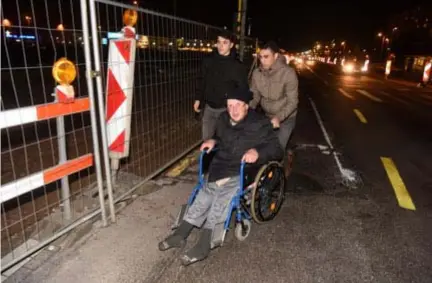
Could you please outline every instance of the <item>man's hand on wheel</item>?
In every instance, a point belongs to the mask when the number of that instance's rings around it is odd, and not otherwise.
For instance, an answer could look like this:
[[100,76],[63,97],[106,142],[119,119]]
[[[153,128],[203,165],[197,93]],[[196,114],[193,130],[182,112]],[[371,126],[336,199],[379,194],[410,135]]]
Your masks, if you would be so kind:
[[201,112],[200,108],[199,110],[200,102],[199,100],[195,100],[194,105],[193,104],[194,111],[198,113]]
[[243,155],[242,160],[243,161],[247,163],[255,163],[258,159],[259,155],[257,151],[255,151],[257,150],[252,148],[252,149],[249,150]]
[[206,152],[209,153],[210,153],[215,146],[216,144],[216,140],[211,139],[209,140],[204,141],[200,148],[200,151],[202,151],[206,149],[207,149]]

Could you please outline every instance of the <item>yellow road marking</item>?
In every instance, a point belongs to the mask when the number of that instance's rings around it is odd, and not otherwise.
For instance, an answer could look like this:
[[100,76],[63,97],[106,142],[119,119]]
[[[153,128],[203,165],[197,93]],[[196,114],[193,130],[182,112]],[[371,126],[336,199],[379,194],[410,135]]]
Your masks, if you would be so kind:
[[351,98],[349,99],[355,100],[355,98],[351,95],[341,88],[337,89],[346,97]]
[[384,102],[379,98],[374,96],[368,92],[364,90],[357,90],[357,92],[377,102]]
[[367,122],[367,121],[365,117],[360,111],[361,110],[355,109],[353,110],[357,117],[362,123],[366,124]]
[[398,203],[400,207],[411,210],[416,210],[415,206],[397,169],[392,159],[387,157],[381,157],[381,160],[386,171],[388,177],[393,188],[395,192]]

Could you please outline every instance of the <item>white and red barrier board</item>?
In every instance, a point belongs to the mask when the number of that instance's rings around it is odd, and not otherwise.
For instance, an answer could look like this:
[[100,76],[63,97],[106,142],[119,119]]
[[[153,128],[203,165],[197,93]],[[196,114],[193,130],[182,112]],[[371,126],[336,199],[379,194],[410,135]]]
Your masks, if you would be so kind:
[[131,117],[134,83],[134,73],[136,46],[136,40],[133,38],[124,38],[110,41],[109,48],[107,83],[107,105],[106,110],[107,132],[108,143],[110,158],[119,159],[129,156],[130,143]]
[[432,62],[430,62],[426,64],[424,69],[423,78],[423,82],[426,83],[429,81],[431,73],[431,70]]

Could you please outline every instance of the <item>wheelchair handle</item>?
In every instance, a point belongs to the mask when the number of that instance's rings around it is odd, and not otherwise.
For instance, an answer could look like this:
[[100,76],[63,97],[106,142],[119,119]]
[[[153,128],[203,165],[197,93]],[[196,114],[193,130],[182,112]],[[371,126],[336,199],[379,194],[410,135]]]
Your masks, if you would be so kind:
[[202,177],[203,179],[203,160],[205,155],[215,151],[218,149],[215,146],[209,153],[207,152],[209,148],[205,148],[202,150],[201,151],[199,159],[199,174],[200,182],[203,182]]
[[245,180],[244,173],[244,169],[246,165],[246,163],[243,159],[241,162],[240,169],[240,190],[243,190],[244,188],[244,178]]

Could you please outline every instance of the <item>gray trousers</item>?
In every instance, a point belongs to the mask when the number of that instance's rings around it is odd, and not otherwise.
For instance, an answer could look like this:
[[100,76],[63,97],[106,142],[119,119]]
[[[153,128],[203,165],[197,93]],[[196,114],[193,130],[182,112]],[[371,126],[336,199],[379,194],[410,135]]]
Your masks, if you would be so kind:
[[219,109],[211,108],[210,106],[206,105],[204,109],[204,111],[202,121],[202,139],[205,140],[211,139],[215,133],[217,121],[219,117],[222,113],[226,111],[226,109],[225,108]]
[[280,144],[283,150],[286,150],[287,145],[296,123],[296,118],[295,116],[287,119],[283,121],[280,125],[280,127],[277,133]]
[[206,183],[202,189],[200,190],[191,206],[189,208],[183,219],[185,221],[197,227],[202,227],[205,229],[209,229],[213,230],[216,225],[225,221],[229,212],[230,204],[233,198],[239,189],[240,183],[240,177],[231,177],[227,182],[219,186],[216,182]]

